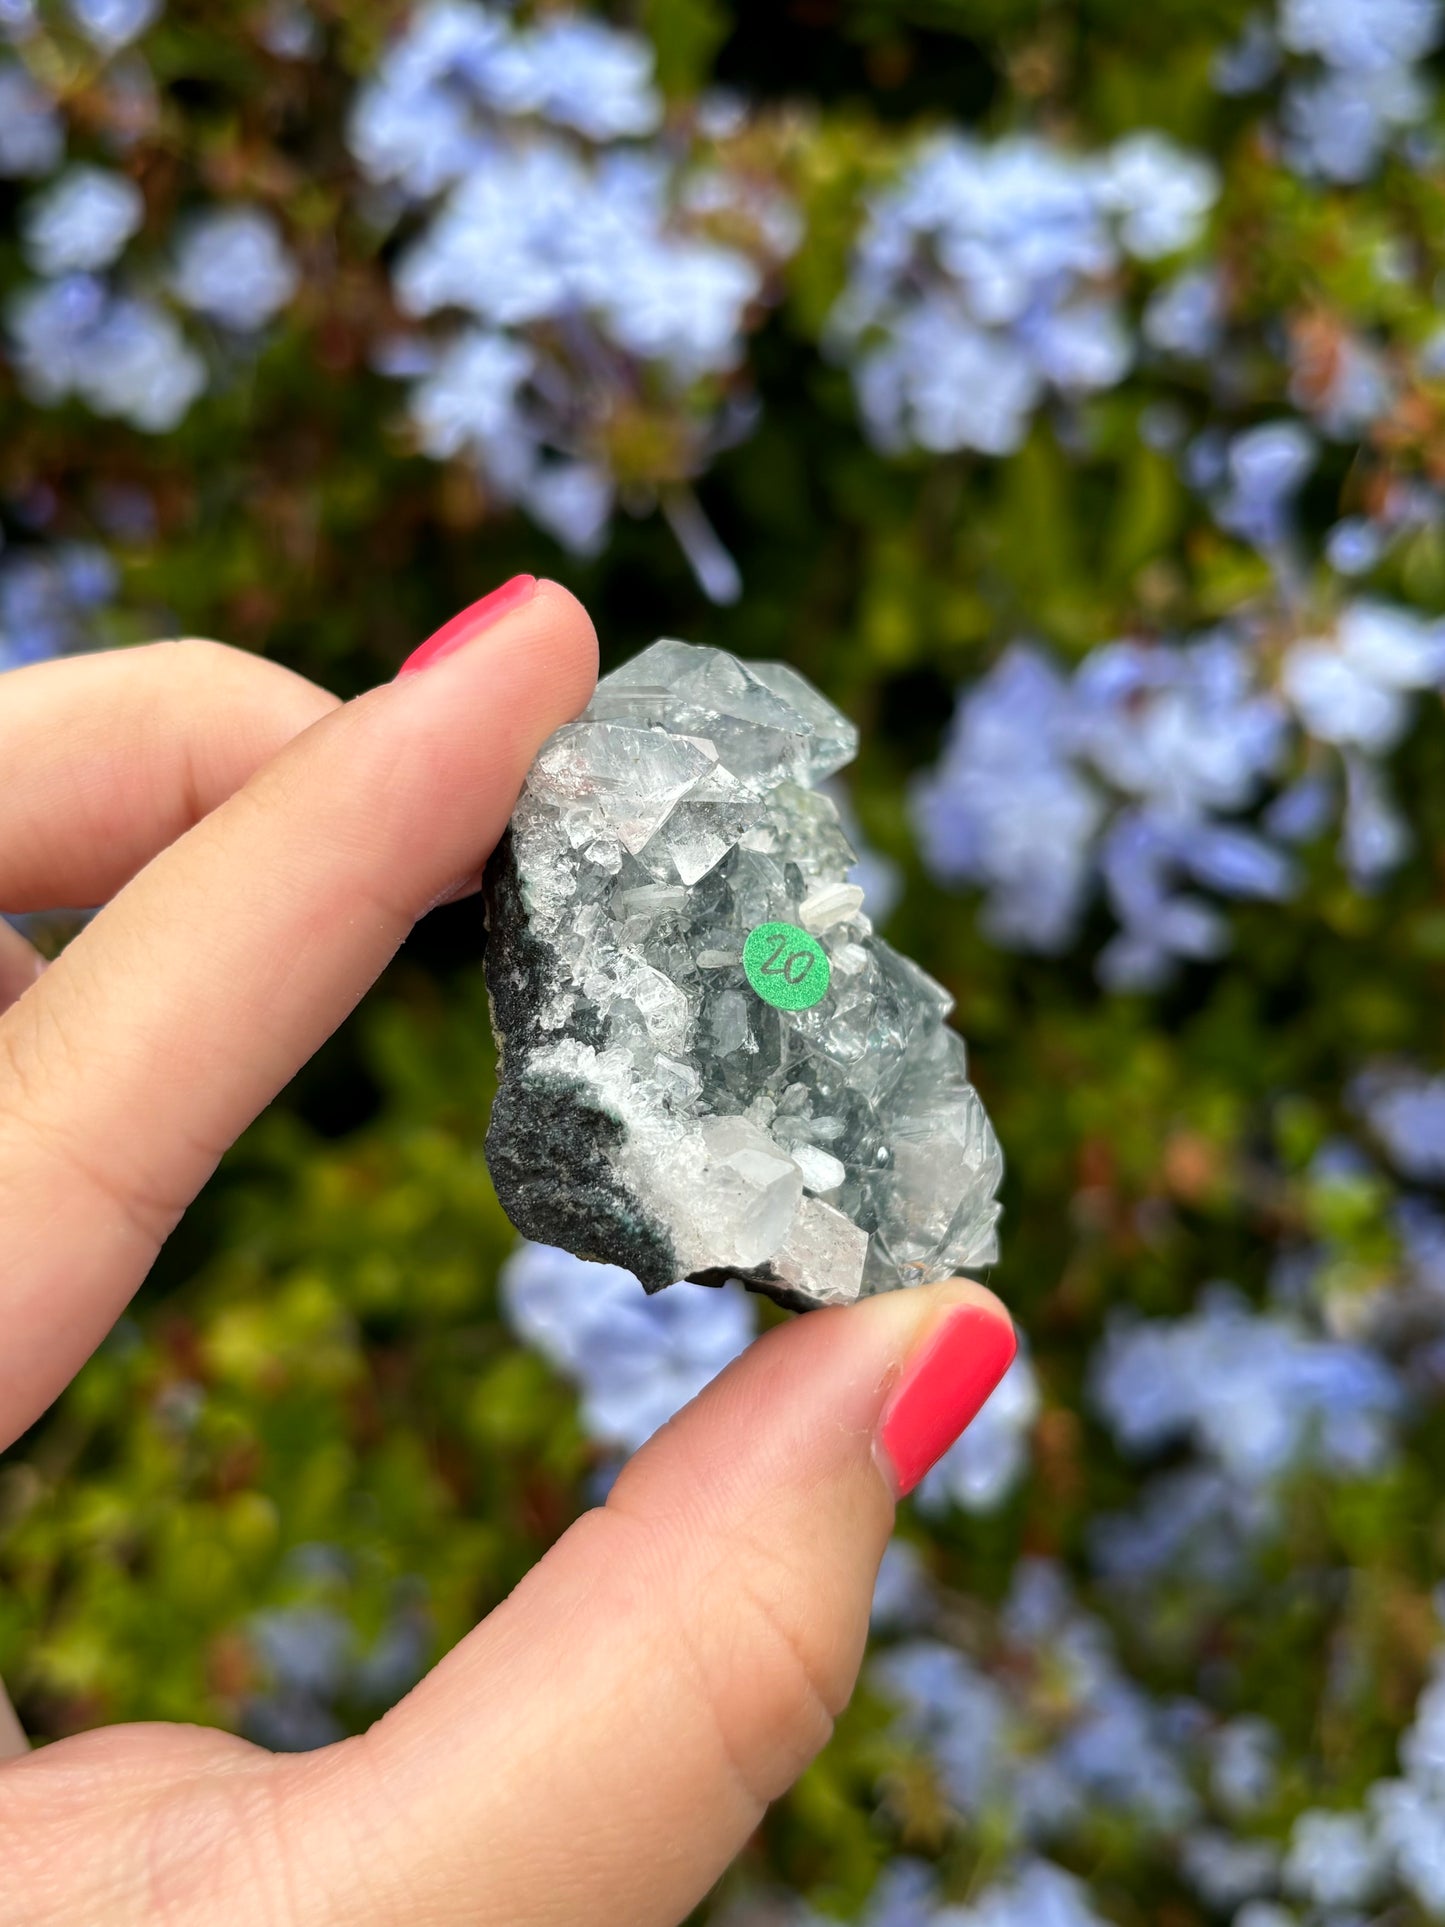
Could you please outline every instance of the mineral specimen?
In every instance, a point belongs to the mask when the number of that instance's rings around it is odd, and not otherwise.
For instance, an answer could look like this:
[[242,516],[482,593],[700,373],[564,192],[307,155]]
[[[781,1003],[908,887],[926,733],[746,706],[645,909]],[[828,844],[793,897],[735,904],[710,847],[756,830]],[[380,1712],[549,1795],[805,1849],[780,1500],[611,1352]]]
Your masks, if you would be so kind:
[[735,1276],[793,1308],[835,1303],[985,1265],[995,1259],[1001,1152],[966,1072],[964,1042],[945,1024],[951,998],[929,976],[874,935],[850,871],[856,860],[832,800],[815,786],[852,759],[856,729],[793,669],[665,639],[602,680],[586,712],[544,745],[486,875],[487,977],[503,1069],[486,1145],[498,1196],[517,1227],[532,1238],[631,1269],[651,1291],[683,1277],[714,1284]]

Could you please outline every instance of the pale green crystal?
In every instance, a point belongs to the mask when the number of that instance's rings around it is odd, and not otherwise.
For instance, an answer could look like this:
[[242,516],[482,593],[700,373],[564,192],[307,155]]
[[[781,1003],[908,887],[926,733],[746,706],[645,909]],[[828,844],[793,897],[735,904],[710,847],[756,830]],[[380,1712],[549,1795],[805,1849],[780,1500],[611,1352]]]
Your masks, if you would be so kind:
[[[856,730],[793,669],[663,640],[603,680],[585,714],[543,746],[488,877],[489,981],[504,1065],[487,1151],[504,1205],[523,1232],[634,1269],[652,1290],[678,1277],[735,1275],[793,1305],[834,1303],[987,1265],[995,1259],[1001,1152],[967,1073],[963,1042],[947,1025],[948,993],[874,934],[850,871],[856,860],[830,798],[814,786],[852,759]],[[746,935],[768,922],[791,923],[822,943],[832,972],[826,997],[807,1010],[774,1009],[753,991],[741,963]]]

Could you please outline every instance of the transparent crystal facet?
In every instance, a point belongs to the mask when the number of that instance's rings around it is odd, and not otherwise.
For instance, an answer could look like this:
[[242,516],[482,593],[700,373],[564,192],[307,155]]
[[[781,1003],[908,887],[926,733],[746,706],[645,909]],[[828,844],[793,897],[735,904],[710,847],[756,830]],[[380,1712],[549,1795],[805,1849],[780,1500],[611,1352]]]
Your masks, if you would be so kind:
[[[829,795],[814,786],[851,759],[857,731],[794,670],[665,639],[603,680],[585,714],[544,745],[488,876],[488,979],[504,1063],[488,1151],[503,1204],[528,1235],[633,1268],[653,1290],[677,1277],[738,1275],[790,1305],[834,1303],[988,1264],[995,1259],[1001,1153],[967,1072],[963,1041],[947,1027],[948,993],[875,935],[849,872],[856,859]],[[809,1010],[777,1009],[756,993],[742,964],[748,932],[768,922],[793,923],[823,946],[831,969],[827,994]]]

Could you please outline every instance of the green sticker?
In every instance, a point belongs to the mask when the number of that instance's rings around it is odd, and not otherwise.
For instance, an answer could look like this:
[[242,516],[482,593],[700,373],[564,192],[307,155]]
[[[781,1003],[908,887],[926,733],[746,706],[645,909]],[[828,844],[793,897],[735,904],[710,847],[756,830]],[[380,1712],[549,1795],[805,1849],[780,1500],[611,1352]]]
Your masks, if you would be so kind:
[[743,953],[743,966],[750,985],[765,1002],[783,1010],[803,1010],[818,1004],[828,991],[831,973],[829,959],[817,940],[799,927],[779,920],[758,926],[747,937]]

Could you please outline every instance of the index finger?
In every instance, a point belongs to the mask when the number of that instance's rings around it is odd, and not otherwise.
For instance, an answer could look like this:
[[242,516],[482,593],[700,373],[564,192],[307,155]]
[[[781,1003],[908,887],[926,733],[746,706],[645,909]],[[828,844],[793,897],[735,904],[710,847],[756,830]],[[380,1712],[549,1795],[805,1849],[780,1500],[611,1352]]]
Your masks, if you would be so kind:
[[272,661],[215,642],[187,639],[49,661],[6,672],[0,690],[0,767],[4,783],[0,831],[0,909],[9,912],[92,906],[105,901],[154,855],[232,793],[291,738],[337,705],[336,697]]
[[0,1021],[0,1321],[8,1337],[0,1363],[0,1447],[17,1436],[54,1397],[108,1329],[222,1152],[359,999],[418,916],[479,868],[506,822],[528,766],[545,736],[584,707],[596,674],[596,641],[585,611],[559,586],[542,582],[531,600],[418,673],[359,698],[307,728],[244,787],[151,862]]

